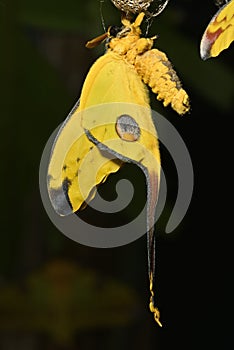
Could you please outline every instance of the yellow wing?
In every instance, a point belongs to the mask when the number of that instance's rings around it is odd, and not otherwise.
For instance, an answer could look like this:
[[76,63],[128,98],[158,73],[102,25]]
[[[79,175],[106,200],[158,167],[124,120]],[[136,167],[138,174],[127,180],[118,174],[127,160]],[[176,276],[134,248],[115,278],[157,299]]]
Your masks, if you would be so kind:
[[[148,97],[145,87],[141,80],[133,69],[128,67],[124,61],[116,59],[111,52],[99,58],[90,70],[83,87],[80,99],[80,104],[72,112],[62,126],[56,139],[51,156],[48,172],[48,189],[51,201],[56,211],[61,215],[67,215],[78,210],[85,201],[90,200],[94,197],[96,185],[104,181],[109,174],[118,170],[122,163],[117,156],[114,161],[107,159],[86,135],[85,128],[89,130],[88,117],[92,116],[96,121],[99,127],[97,139],[101,142],[110,135],[118,139],[120,138],[115,128],[118,117],[128,113],[127,109],[133,110],[137,109],[137,105],[147,108],[148,117],[150,120],[150,127],[154,132],[154,126],[151,120]],[[137,161],[137,152],[133,149],[131,154],[126,156],[132,156]],[[123,146],[122,154],[131,148],[129,144]],[[89,160],[89,164],[87,169],[85,159],[87,156]],[[126,106],[127,103],[135,105],[130,107]],[[117,104],[114,112],[113,110],[113,104]],[[92,174],[96,174],[96,178],[93,178]],[[142,122],[139,127],[144,126]],[[155,148],[157,148],[157,143],[155,143]],[[106,104],[112,104],[110,107]],[[156,137],[155,131],[153,134]]]
[[[148,92],[134,68],[128,65],[125,61],[118,59],[114,53],[110,52],[97,60],[91,68],[83,85],[79,107],[76,106],[61,128],[54,145],[48,171],[48,190],[52,205],[59,215],[67,215],[78,210],[86,200],[86,203],[93,198],[96,190],[96,186],[105,180],[109,174],[117,171],[124,162],[132,162],[138,165],[145,173],[147,185],[147,223],[149,258],[149,271],[151,291],[153,287],[154,265],[154,227],[155,207],[157,202],[160,178],[160,160],[159,149],[156,131],[151,116],[151,110],[149,105]],[[159,313],[152,300],[151,310],[155,315],[156,321],[160,324]]]
[[202,37],[200,45],[200,54],[202,59],[205,60],[211,57],[215,57],[219,55],[223,50],[228,48],[234,39],[234,0],[231,0],[226,4],[219,9],[219,10],[214,16],[207,27]]

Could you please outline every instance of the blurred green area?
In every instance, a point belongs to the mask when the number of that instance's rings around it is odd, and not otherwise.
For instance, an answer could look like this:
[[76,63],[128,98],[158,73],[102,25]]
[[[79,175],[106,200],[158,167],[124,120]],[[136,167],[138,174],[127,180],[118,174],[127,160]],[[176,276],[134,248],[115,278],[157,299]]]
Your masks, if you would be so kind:
[[[62,235],[52,224],[46,214],[40,199],[38,184],[38,172],[41,154],[48,138],[57,125],[62,122],[79,95],[83,81],[91,64],[104,50],[103,44],[91,51],[84,48],[86,41],[103,33],[102,16],[106,26],[120,23],[120,14],[109,1],[89,0],[82,2],[77,0],[59,1],[4,0],[0,2],[0,41],[1,45],[0,66],[1,88],[1,187],[2,199],[1,204],[0,277],[0,348],[4,350],[19,349],[112,349],[127,348],[166,349],[165,344],[178,340],[183,331],[177,319],[181,317],[194,321],[193,311],[186,307],[192,294],[197,296],[193,278],[197,267],[190,267],[189,277],[185,270],[184,261],[192,262],[196,255],[193,249],[199,246],[193,219],[198,217],[192,210],[199,210],[196,196],[186,219],[171,237],[159,236],[157,252],[158,273],[156,278],[158,295],[168,327],[164,332],[160,334],[148,310],[147,259],[145,237],[127,246],[109,250],[95,249],[81,246]],[[216,10],[213,2],[198,4],[186,0],[170,2],[162,14],[154,20],[149,30],[149,35],[158,34],[157,47],[167,53],[191,98],[191,115],[182,118],[175,115],[169,108],[165,109],[152,95],[152,107],[169,119],[181,133],[191,153],[195,169],[202,169],[204,183],[198,173],[195,185],[203,199],[212,194],[213,189],[209,183],[209,170],[206,162],[215,164],[218,160],[213,150],[219,147],[217,139],[226,131],[220,120],[227,121],[233,114],[233,46],[221,54],[219,58],[202,62],[199,56],[199,44],[203,31]],[[169,156],[162,149],[162,160],[168,176],[169,196],[164,214],[158,224],[158,231],[163,228],[172,207],[177,184],[176,174]],[[129,207],[128,212],[117,218],[120,222],[137,211],[145,199],[144,176],[132,166],[128,166],[119,174],[114,175],[117,180],[129,172],[135,179],[139,191],[135,206]],[[105,186],[107,195],[114,189],[110,179]],[[51,276],[44,266],[50,262],[54,269]],[[185,329],[193,335],[194,325]]]
[[77,331],[84,331],[96,329],[112,329],[115,327],[125,327],[132,323],[136,317],[137,305],[139,301],[134,291],[122,284],[104,276],[99,274],[93,270],[83,269],[68,261],[59,259],[51,261],[39,271],[35,271],[19,284],[13,284],[5,286],[0,292],[0,330],[6,332],[22,332],[35,334],[39,333],[43,333],[47,335],[55,342],[59,344],[64,344],[71,343]]

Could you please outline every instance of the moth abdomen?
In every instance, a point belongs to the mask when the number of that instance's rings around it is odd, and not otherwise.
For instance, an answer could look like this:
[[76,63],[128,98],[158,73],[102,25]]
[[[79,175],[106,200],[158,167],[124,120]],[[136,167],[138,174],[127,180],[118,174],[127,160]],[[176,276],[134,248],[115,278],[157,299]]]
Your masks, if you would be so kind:
[[145,84],[147,84],[157,96],[157,99],[163,101],[164,106],[171,104],[172,108],[179,114],[183,114],[189,111],[189,98],[185,90],[184,90],[175,70],[173,68],[171,63],[167,57],[164,53],[157,49],[152,49],[147,51],[141,55],[137,56],[136,60],[135,65],[137,72],[141,77]]

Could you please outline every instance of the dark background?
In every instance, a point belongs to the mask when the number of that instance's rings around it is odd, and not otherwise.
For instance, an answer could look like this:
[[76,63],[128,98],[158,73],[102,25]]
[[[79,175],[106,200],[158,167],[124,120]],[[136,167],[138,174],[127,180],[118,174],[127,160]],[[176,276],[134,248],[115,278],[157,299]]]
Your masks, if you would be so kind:
[[[156,257],[157,261],[156,292],[163,325],[162,330],[156,325],[148,308],[149,293],[148,289],[146,235],[129,245],[113,249],[97,249],[84,246],[70,240],[58,231],[49,220],[40,199],[38,177],[40,159],[45,143],[56,126],[61,123],[78,97],[85,77],[93,61],[105,51],[102,45],[90,51],[84,47],[86,41],[103,33],[100,11],[100,4],[98,0],[77,1],[73,0],[58,1],[1,0],[0,5],[0,20],[1,148],[1,223],[0,246],[0,350],[117,349],[167,349],[176,348],[185,349],[218,347],[224,349],[233,347],[233,296],[231,289],[233,275],[231,247],[232,225],[230,211],[232,207],[231,182],[233,157],[231,151],[234,88],[233,83],[233,46],[221,53],[218,58],[202,61],[199,55],[199,44],[205,28],[217,9],[213,1],[170,1],[163,13],[155,19],[149,30],[149,36],[159,35],[155,45],[169,56],[191,99],[191,114],[181,117],[152,98],[152,107],[173,123],[185,141],[193,161],[195,180],[193,198],[185,218],[172,234],[166,236],[164,229],[176,196],[177,186],[176,171],[170,157],[162,145],[162,163],[168,182],[168,194],[167,205],[156,227],[157,237]],[[140,192],[135,196],[136,215],[140,202],[144,203],[146,197],[144,177],[137,168],[129,165],[108,180],[103,187],[103,194],[114,192],[114,182],[122,177],[131,176]],[[120,14],[110,2],[106,0],[102,6],[102,13],[106,26],[120,23]],[[121,213],[117,220],[121,224],[129,213]]]

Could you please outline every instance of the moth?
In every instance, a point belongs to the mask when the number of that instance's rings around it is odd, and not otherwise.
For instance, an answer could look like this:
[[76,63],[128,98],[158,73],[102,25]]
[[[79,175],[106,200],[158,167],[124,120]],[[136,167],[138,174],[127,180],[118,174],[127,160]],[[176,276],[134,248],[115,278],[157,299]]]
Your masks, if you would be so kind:
[[80,98],[62,125],[59,131],[52,148],[48,170],[48,180],[47,187],[52,206],[60,216],[68,215],[82,209],[95,195],[97,186],[104,182],[111,173],[117,172],[124,163],[131,162],[140,167],[145,175],[147,187],[147,237],[150,298],[150,309],[153,313],[156,321],[161,326],[159,309],[155,306],[154,297],[155,251],[154,220],[160,181],[160,155],[157,134],[151,115],[149,93],[146,84],[150,87],[164,106],[170,105],[175,111],[182,115],[190,110],[189,98],[166,55],[158,49],[152,48],[155,38],[142,38],[140,26],[146,14],[140,13],[132,24],[128,18],[122,18],[122,28],[111,27],[106,34],[87,42],[87,47],[92,47],[106,38],[106,52],[93,65],[90,69],[83,85]]

